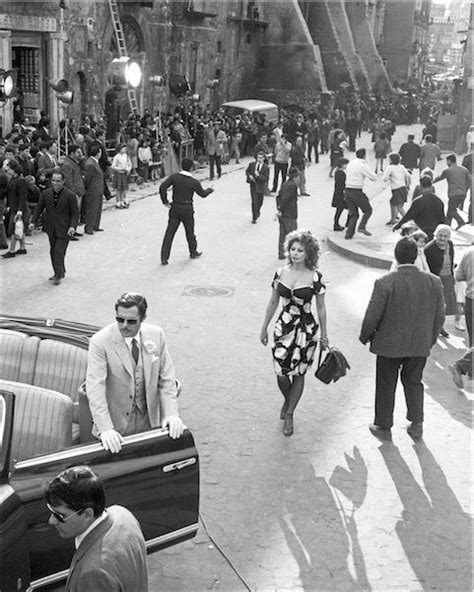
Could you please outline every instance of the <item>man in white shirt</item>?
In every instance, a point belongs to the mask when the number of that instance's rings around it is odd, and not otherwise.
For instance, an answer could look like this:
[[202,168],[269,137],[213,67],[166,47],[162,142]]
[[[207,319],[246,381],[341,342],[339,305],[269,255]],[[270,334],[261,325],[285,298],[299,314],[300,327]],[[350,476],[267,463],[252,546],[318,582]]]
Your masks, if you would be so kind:
[[348,221],[345,239],[352,239],[354,235],[357,222],[359,215],[359,208],[363,214],[358,227],[358,232],[371,237],[371,233],[366,228],[367,222],[372,214],[372,208],[368,198],[363,190],[365,179],[377,181],[377,177],[370,169],[366,161],[366,150],[362,148],[356,151],[356,158],[347,164],[346,175],[345,199],[348,210]]
[[102,329],[90,339],[86,380],[86,392],[94,424],[93,434],[100,439],[105,449],[115,453],[121,450],[123,437],[158,427],[169,427],[170,437],[177,438],[183,434],[184,426],[178,414],[177,388],[173,363],[166,344],[164,333],[160,327],[142,322],[146,319],[147,302],[143,295],[133,292],[126,292],[115,303],[116,322]]
[[61,538],[68,539],[74,538],[76,551],[73,557],[66,586],[66,592],[89,592],[97,590],[120,590],[124,592],[147,592],[148,582],[145,541],[138,520],[124,507],[115,505],[106,509],[104,488],[96,474],[88,466],[76,466],[65,470],[49,483],[46,495],[47,507],[50,513],[49,523],[54,527]]

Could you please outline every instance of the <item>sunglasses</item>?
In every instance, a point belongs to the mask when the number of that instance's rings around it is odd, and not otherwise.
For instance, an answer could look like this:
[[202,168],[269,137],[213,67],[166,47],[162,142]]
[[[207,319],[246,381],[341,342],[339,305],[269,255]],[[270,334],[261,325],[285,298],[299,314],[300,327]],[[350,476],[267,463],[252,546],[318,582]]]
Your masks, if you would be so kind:
[[130,325],[134,325],[138,323],[138,319],[126,319],[122,317],[116,316],[116,321],[120,324],[124,324],[126,323]]
[[60,523],[64,523],[74,516],[82,512],[84,511],[82,509],[75,512],[69,516],[67,517],[53,509],[49,504],[45,504],[48,510]]

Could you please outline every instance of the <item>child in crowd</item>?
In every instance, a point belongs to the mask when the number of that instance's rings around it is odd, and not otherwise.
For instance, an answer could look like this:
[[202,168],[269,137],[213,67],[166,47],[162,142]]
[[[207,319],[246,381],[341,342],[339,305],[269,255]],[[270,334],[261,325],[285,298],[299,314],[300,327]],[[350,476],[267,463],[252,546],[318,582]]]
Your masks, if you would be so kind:
[[418,255],[415,261],[415,265],[422,271],[430,272],[430,270],[425,257],[424,248],[427,242],[427,235],[422,229],[418,229],[410,236],[414,239],[418,246]]
[[374,146],[376,162],[375,173],[377,174],[380,167],[380,171],[383,172],[383,167],[384,161],[388,154],[390,149],[390,143],[385,132],[381,132],[379,138],[375,140]]
[[403,206],[407,199],[409,187],[411,183],[411,175],[400,161],[401,159],[399,154],[393,152],[389,154],[389,164],[382,179],[384,183],[389,183],[391,188],[392,194],[390,201],[390,207],[391,215],[387,225],[394,225],[397,221],[397,216],[403,217],[405,213]]
[[339,220],[342,213],[346,207],[344,196],[346,177],[345,171],[349,162],[348,158],[339,158],[338,167],[335,172],[334,177],[334,192],[331,206],[336,208],[333,227],[334,231],[343,231],[344,227],[340,225]]
[[132,164],[128,154],[127,147],[124,143],[117,147],[117,152],[113,158],[111,167],[114,174],[113,185],[116,190],[116,208],[121,209],[128,208],[129,204],[126,198],[128,187],[128,183],[129,175],[132,169]]
[[160,149],[159,142],[155,140],[151,145],[152,160],[151,167],[151,180],[156,181],[160,179],[161,152]]

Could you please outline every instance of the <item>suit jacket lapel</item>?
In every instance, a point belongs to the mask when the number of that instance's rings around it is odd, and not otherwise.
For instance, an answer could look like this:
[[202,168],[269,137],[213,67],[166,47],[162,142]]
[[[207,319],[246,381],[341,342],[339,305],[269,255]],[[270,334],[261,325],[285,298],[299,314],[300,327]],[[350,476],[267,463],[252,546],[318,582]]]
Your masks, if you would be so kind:
[[67,581],[66,588],[67,589],[73,573],[77,565],[95,542],[107,532],[112,527],[112,519],[108,516],[101,523],[89,533],[81,543],[75,553],[72,559]]
[[151,392],[149,386],[150,381],[151,377],[152,365],[152,354],[147,353],[146,349],[145,349],[144,345],[147,340],[146,328],[145,330],[142,324],[141,331],[141,347],[143,363],[146,393]]

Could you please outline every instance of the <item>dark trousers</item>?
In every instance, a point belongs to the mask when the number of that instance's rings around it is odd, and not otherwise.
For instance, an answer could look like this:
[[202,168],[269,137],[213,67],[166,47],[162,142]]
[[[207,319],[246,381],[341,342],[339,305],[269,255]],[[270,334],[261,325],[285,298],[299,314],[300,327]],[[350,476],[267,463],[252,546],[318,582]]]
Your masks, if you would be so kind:
[[456,365],[460,371],[464,375],[468,375],[472,378],[472,371],[473,367],[472,362],[473,350],[469,349],[461,359],[457,360]]
[[279,219],[279,231],[278,254],[279,258],[283,258],[285,254],[284,251],[284,244],[287,234],[297,229],[297,219],[295,218],[280,216]]
[[472,339],[472,331],[473,309],[473,300],[466,296],[464,306],[464,311],[466,326],[468,334],[468,339],[469,347],[472,347],[473,344]]
[[346,235],[346,238],[352,238],[354,235],[357,222],[359,215],[359,208],[363,213],[359,226],[360,229],[365,229],[367,222],[372,214],[373,211],[367,196],[362,189],[346,188],[345,191],[345,199],[348,212],[348,223]]
[[194,211],[192,206],[178,205],[173,204],[170,209],[168,224],[163,241],[161,251],[161,261],[163,262],[168,261],[170,254],[172,243],[177,230],[181,223],[184,225],[185,232],[190,254],[193,255],[197,252],[197,243],[194,231]]
[[90,231],[97,230],[100,226],[102,210],[102,195],[86,195],[83,197],[81,218],[83,218],[85,223],[85,232]]
[[340,221],[339,223],[340,217],[344,211],[345,207],[344,205],[340,205],[336,207],[336,210],[334,218],[334,228],[340,226]]
[[308,147],[307,156],[309,161],[311,162],[311,155],[313,150],[314,150],[315,158],[315,163],[319,163],[319,155],[318,150],[319,140],[316,140],[318,141],[312,143],[308,142]]
[[258,191],[255,184],[251,182],[250,187],[252,216],[252,220],[255,221],[259,218],[264,196],[264,192]]
[[220,177],[221,175],[221,162],[222,160],[221,155],[209,155],[210,175],[210,177],[211,181],[214,177],[214,167],[216,167],[217,171],[217,176]]
[[460,208],[464,201],[466,195],[457,195],[455,196],[448,197],[448,206],[446,216],[446,224],[450,226],[453,218],[454,218],[459,226],[463,225],[465,223],[463,219],[458,212],[458,208]]
[[422,377],[427,357],[389,358],[377,355],[376,371],[375,416],[374,424],[384,429],[393,427],[393,415],[395,399],[395,394],[399,373],[404,390],[407,408],[407,419],[412,422],[422,423],[424,417],[423,413],[424,389],[422,382]]
[[57,235],[53,233],[48,234],[50,244],[50,256],[54,273],[57,278],[63,278],[65,274],[65,267],[64,263],[66,251],[69,243],[69,239],[57,237]]
[[279,174],[281,174],[281,183],[285,182],[287,176],[288,168],[288,163],[280,163],[275,161],[274,168],[274,176],[272,192],[277,192]]

